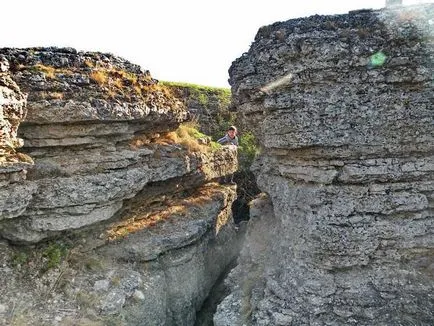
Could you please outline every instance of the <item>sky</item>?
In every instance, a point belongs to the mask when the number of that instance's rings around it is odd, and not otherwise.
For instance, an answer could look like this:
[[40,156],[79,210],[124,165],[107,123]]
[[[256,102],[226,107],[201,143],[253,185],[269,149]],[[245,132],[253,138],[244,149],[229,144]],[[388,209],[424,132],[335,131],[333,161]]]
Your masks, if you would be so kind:
[[[94,51],[111,53],[122,57],[150,71],[153,78],[166,81],[181,82],[218,87],[228,87],[228,70],[232,62],[248,50],[259,28],[280,21],[317,14],[335,14],[346,13],[351,10],[366,8],[378,9],[384,7],[385,0],[212,0],[68,0],[9,0],[1,2],[0,27],[0,47],[23,47],[43,46],[72,47],[80,51]],[[434,0],[403,0],[404,5],[433,2]]]

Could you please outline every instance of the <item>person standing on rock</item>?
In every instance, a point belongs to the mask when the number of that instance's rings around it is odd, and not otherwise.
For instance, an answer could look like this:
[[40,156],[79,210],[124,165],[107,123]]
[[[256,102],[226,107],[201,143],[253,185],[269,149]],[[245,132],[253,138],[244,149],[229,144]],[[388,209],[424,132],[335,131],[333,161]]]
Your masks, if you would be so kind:
[[[218,143],[222,145],[233,145],[238,146],[238,137],[236,136],[237,132],[237,128],[234,126],[230,126],[227,131],[226,135],[223,137],[217,140]],[[221,183],[225,183],[236,184],[233,180],[233,174],[234,176],[233,172],[231,175],[225,176],[221,179]]]
[[222,145],[233,145],[238,146],[238,137],[236,136],[237,132],[237,128],[234,126],[230,126],[227,131],[226,135],[223,137],[217,140],[218,143]]

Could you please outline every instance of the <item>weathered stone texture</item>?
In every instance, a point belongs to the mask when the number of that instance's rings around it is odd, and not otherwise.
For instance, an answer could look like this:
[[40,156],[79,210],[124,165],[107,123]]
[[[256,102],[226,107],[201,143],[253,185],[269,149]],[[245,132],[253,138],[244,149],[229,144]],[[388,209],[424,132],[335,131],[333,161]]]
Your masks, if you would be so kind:
[[0,145],[2,150],[1,154],[3,155],[6,146],[10,146],[11,149],[19,147],[19,141],[17,138],[17,132],[19,124],[22,121],[26,114],[25,106],[26,104],[26,99],[24,95],[20,90],[15,82],[11,78],[9,74],[9,63],[2,55],[0,59],[0,123],[1,141]]
[[[254,168],[260,188],[270,196],[278,226],[272,234],[274,241],[269,245],[266,257],[260,256],[256,264],[264,270],[248,289],[237,288],[220,307],[215,319],[217,325],[242,325],[246,320],[252,325],[431,325],[434,321],[434,255],[434,166],[433,59],[434,55],[433,4],[378,11],[359,11],[337,16],[316,16],[276,23],[260,29],[249,51],[233,63],[230,72],[234,100],[246,123],[255,126],[263,148]],[[239,271],[250,267],[242,261],[255,259],[255,253],[244,252]],[[234,282],[241,284],[253,278],[240,272]]]
[[2,48],[0,54],[9,60],[14,79],[25,93],[29,93],[28,102],[28,111],[26,122],[30,124],[63,123],[78,121],[139,121],[144,124],[148,121],[148,127],[153,126],[158,130],[169,130],[186,119],[188,113],[180,101],[172,96],[166,88],[159,86],[156,80],[152,78],[148,71],[117,56],[96,52],[81,52],[68,48],[30,48],[26,49]]
[[10,76],[9,69],[9,63],[6,58],[0,55],[0,165],[8,161],[7,156],[11,154],[15,153],[15,149],[22,146],[22,140],[17,137],[18,126],[26,115],[26,96],[22,93],[17,85]]
[[182,203],[185,209],[181,212],[176,212],[165,218],[166,222],[151,228],[144,228],[124,238],[98,250],[99,254],[108,257],[113,257],[121,263],[132,262],[143,265],[144,277],[142,287],[147,295],[145,300],[131,303],[125,306],[124,310],[131,325],[141,324],[146,325],[193,325],[195,320],[195,312],[200,308],[208,293],[222,271],[235,258],[240,246],[240,242],[235,233],[231,219],[231,204],[236,195],[234,187],[209,185],[199,189],[198,193],[178,203],[174,202],[169,210]]
[[[0,241],[0,257],[3,263],[0,267],[0,301],[4,309],[0,313],[0,322],[5,324],[17,320],[34,325],[61,325],[70,323],[79,325],[91,322],[99,324],[118,323],[122,325],[193,325],[198,310],[221,273],[236,256],[240,248],[240,242],[232,223],[231,204],[236,195],[235,187],[208,183],[188,196],[172,199],[169,206],[160,205],[156,210],[145,200],[138,200],[136,204],[141,203],[142,207],[135,207],[135,211],[99,234],[93,231],[80,238],[79,244],[69,251],[68,259],[47,271],[31,268],[35,261],[30,259],[30,265],[12,266],[17,253],[12,247]],[[166,191],[161,197],[154,197],[153,201],[168,201],[168,189],[162,184]],[[149,224],[141,215],[151,214],[155,222]],[[15,303],[20,301],[20,310],[11,317]],[[42,250],[36,247],[32,251]]]
[[27,170],[31,164],[22,161],[23,157],[15,151],[23,145],[23,140],[17,136],[18,127],[26,115],[26,97],[20,90],[17,84],[12,80],[9,70],[9,62],[2,56],[0,56],[0,220],[11,218],[22,214],[31,199],[36,187],[33,185],[25,185],[19,182],[26,178]]
[[[0,60],[0,113],[0,122],[7,127],[7,142],[15,140],[19,119],[24,117],[24,97],[10,77],[28,94],[28,115],[18,130],[18,135],[24,139],[23,151],[34,160],[34,166],[19,161],[0,165],[0,324],[58,325],[71,324],[174,325],[193,325],[196,314],[216,280],[239,251],[239,239],[233,226],[231,206],[236,196],[235,186],[223,186],[213,182],[218,178],[235,172],[237,168],[237,149],[229,146],[212,149],[210,144],[199,144],[198,140],[175,134],[181,122],[189,120],[189,112],[168,88],[158,84],[147,72],[121,58],[106,54],[77,52],[72,49],[34,48],[30,49],[0,49],[0,55],[4,55],[11,63],[11,77],[3,75],[5,64]],[[69,247],[68,256],[61,261],[61,253],[67,242]],[[19,312],[15,309],[19,301]]]
[[[4,190],[0,207],[2,223],[0,227],[0,234],[7,239],[19,242],[36,242],[71,229],[77,229],[110,219],[121,210],[123,201],[133,197],[149,183],[190,176],[192,187],[234,171],[236,164],[232,167],[227,163],[236,161],[236,152],[226,148],[206,154],[195,152],[189,153],[180,146],[156,142],[165,132],[176,129],[179,123],[188,119],[188,113],[180,101],[173,97],[167,89],[157,85],[148,72],[118,57],[97,53],[81,53],[72,49],[36,48],[32,49],[0,49],[12,64],[13,77],[29,94],[29,113],[20,127],[19,133],[26,143],[24,149],[35,161],[35,167],[27,172],[27,181]],[[65,79],[78,74],[89,77],[87,83]],[[60,94],[59,99],[47,98],[47,93],[56,91]]]

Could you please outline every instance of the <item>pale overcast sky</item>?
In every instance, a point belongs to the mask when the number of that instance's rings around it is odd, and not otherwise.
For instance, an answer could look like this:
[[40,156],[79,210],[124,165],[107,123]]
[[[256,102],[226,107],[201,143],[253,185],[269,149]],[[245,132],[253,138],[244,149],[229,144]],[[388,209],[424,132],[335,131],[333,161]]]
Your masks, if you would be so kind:
[[[232,61],[248,50],[259,28],[275,22],[318,14],[346,13],[350,10],[369,8],[383,8],[386,0],[260,0],[155,0],[151,1],[127,0],[9,0],[1,2],[0,25],[0,47],[22,47],[45,46],[72,47],[78,50],[107,52],[120,56],[149,70],[154,78],[161,80],[186,82],[210,86],[227,87],[228,71]],[[404,4],[426,3],[434,0],[403,0]]]

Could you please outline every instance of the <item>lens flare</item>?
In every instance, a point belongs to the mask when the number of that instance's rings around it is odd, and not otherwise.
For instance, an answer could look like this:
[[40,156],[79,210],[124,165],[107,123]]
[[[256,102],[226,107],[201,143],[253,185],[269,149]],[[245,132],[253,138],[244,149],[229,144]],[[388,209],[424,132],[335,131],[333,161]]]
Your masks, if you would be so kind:
[[377,67],[382,66],[385,62],[387,58],[387,56],[382,52],[380,51],[372,55],[371,56],[369,62],[371,67]]

